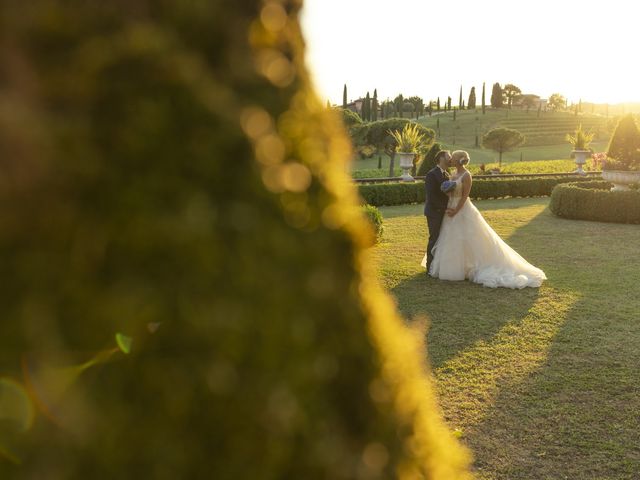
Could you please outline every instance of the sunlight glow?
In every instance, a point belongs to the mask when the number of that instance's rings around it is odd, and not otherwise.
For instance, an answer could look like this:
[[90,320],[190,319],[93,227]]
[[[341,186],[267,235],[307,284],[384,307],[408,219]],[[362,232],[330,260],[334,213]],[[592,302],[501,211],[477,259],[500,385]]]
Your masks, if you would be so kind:
[[378,99],[394,98],[397,94],[422,96],[425,100],[451,96],[456,105],[461,84],[465,102],[471,86],[475,86],[479,102],[483,82],[487,83],[487,103],[493,82],[516,84],[526,93],[535,93],[545,98],[557,91],[573,102],[583,101],[609,103],[640,101],[640,93],[637,80],[638,68],[633,52],[638,43],[636,5],[632,2],[613,0],[606,2],[568,0],[562,2],[547,0],[514,3],[503,0],[443,2],[434,3],[417,0],[398,0],[391,2],[380,0],[305,0],[302,22],[307,46],[307,63],[321,98],[341,105],[343,85],[347,84],[349,101],[378,89]]

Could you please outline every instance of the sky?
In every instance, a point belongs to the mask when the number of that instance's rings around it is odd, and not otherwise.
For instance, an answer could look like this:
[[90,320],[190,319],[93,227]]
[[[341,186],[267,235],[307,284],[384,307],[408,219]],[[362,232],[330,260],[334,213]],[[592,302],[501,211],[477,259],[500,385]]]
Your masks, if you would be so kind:
[[545,98],[558,91],[572,102],[620,103],[640,101],[640,42],[639,7],[631,0],[556,0],[518,1],[496,0],[468,1],[442,0],[438,2],[423,0],[305,0],[302,15],[302,25],[307,47],[306,61],[321,100],[341,105],[343,88],[346,82],[350,101],[377,90],[379,99],[393,98],[401,92],[405,97],[417,95],[427,100],[451,96],[454,106],[458,101],[460,85],[466,102],[470,87],[475,86],[479,104],[482,85],[486,81],[488,104],[493,82],[516,84],[525,93],[537,94]]

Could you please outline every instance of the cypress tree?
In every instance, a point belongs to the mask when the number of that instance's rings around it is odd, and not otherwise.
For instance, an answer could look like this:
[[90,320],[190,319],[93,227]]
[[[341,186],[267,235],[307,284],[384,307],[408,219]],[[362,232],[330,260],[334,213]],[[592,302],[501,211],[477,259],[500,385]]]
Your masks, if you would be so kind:
[[491,104],[492,108],[501,108],[503,105],[503,94],[502,89],[499,83],[494,83],[491,98]]
[[377,121],[378,117],[378,106],[377,89],[374,89],[374,92],[372,104],[372,112],[371,116],[373,121]]
[[363,120],[367,121],[371,121],[371,100],[369,92],[366,93],[366,94],[364,106],[364,113]]
[[469,109],[475,109],[476,107],[476,98],[475,87],[472,87],[470,91],[467,107]]
[[403,110],[404,99],[402,94],[400,94],[394,99],[394,103],[395,111],[398,114],[395,116],[398,116],[402,118],[404,117]]
[[440,98],[438,96],[437,101],[437,108],[436,106],[438,113],[441,109]]
[[343,91],[343,108],[345,108],[346,109],[348,104],[347,97],[347,86],[348,85],[344,84]]
[[450,96],[448,96],[447,105],[447,111],[450,111],[451,110],[451,106],[452,100]]
[[482,95],[482,110],[483,116],[486,112],[486,108],[485,91],[485,82],[483,82]]
[[460,88],[459,96],[459,100],[458,107],[461,109],[463,109],[463,100],[462,85]]

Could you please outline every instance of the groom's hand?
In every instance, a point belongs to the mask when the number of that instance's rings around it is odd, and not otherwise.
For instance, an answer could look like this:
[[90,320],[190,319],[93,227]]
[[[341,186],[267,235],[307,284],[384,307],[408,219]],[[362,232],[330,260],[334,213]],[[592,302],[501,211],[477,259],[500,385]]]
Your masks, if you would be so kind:
[[456,213],[456,211],[455,210],[451,208],[447,208],[445,212],[448,216],[453,217]]

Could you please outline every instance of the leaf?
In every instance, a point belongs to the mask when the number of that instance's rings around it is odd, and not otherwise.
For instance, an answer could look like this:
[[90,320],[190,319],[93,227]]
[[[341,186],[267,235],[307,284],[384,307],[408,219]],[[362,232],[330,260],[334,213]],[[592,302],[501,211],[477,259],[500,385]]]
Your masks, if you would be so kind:
[[121,351],[125,354],[129,354],[131,352],[132,338],[123,334],[119,333],[118,332],[115,336],[116,342]]

